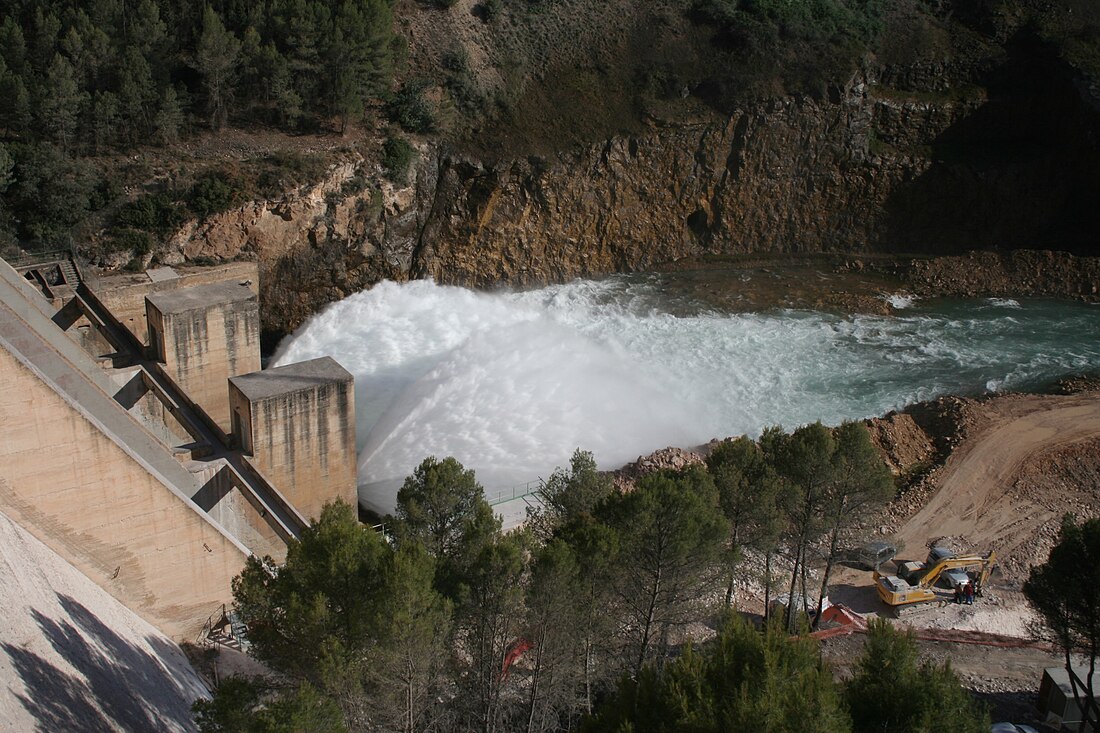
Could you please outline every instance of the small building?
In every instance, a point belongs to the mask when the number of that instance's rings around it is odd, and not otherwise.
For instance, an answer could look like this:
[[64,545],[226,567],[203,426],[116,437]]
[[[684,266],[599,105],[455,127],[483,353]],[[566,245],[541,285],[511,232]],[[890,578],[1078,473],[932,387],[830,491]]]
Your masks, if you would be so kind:
[[332,358],[321,358],[236,376],[229,379],[229,400],[232,416],[232,433],[240,448],[306,518],[317,519],[325,503],[340,498],[355,507],[357,501],[356,478],[356,450],[353,377]]
[[[1044,669],[1039,691],[1038,708],[1048,722],[1056,725],[1060,724],[1071,730],[1078,730],[1083,720],[1083,715],[1076,701],[1066,667],[1052,667]],[[1074,672],[1080,680],[1087,680],[1088,670],[1085,666],[1074,667]],[[1082,696],[1086,693],[1079,687]]]
[[258,370],[260,366],[260,326],[258,297],[248,286],[234,282],[219,282],[147,295],[145,300],[149,334],[149,349],[152,357],[164,364],[167,374],[226,432],[232,429],[225,385],[227,378]]

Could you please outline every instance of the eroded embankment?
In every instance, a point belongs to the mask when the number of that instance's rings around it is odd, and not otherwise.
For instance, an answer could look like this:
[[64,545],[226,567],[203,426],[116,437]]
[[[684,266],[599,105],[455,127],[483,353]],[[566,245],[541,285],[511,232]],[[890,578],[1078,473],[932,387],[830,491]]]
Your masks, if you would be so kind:
[[[883,512],[868,523],[867,532],[893,539],[907,558],[921,559],[932,543],[946,543],[961,552],[985,554],[994,549],[998,556],[998,585],[1018,589],[1033,564],[1043,562],[1054,543],[1063,516],[1069,512],[1081,519],[1100,517],[1100,395],[1096,378],[1075,378],[1062,385],[1072,393],[1051,395],[1007,394],[976,398],[945,397],[866,421],[872,437],[902,485],[901,493]],[[638,459],[615,473],[617,485],[627,488],[642,475],[661,469],[676,469],[702,462],[708,446],[695,450],[668,448]]]

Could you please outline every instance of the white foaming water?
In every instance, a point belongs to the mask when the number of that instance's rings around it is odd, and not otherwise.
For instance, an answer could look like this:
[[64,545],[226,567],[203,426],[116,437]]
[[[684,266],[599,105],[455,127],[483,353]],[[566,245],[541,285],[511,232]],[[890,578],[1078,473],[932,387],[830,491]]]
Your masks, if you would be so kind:
[[[716,437],[757,433],[767,425],[795,426],[817,420],[830,424],[878,414],[945,393],[1020,388],[1035,381],[1100,366],[1098,319],[1050,305],[1025,318],[1032,306],[1007,314],[995,308],[918,309],[903,317],[843,317],[811,312],[728,314],[688,307],[643,281],[612,279],[579,282],[522,293],[482,293],[420,281],[401,285],[385,282],[328,307],[282,345],[274,362],[283,364],[329,354],[356,376],[360,499],[377,512],[391,511],[399,485],[426,456],[453,456],[475,472],[489,493],[547,475],[578,447],[592,451],[602,467],[615,467],[666,445],[692,446]],[[661,305],[675,300],[675,316]]]
[[1017,300],[1009,298],[990,298],[986,301],[991,305],[995,307],[1018,309],[1022,307]]
[[897,293],[893,294],[885,294],[879,297],[889,304],[893,308],[898,310],[912,308],[917,300],[916,296],[906,294]]

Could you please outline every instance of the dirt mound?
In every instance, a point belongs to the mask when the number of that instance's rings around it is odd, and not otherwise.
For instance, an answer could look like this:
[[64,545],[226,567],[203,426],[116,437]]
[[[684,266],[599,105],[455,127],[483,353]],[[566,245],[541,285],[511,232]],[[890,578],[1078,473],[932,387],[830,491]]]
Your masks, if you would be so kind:
[[918,470],[923,466],[931,467],[931,462],[936,456],[936,448],[933,436],[923,429],[919,425],[911,414],[893,412],[882,418],[877,418],[866,421],[872,440],[884,455],[887,464],[896,475],[902,475]]
[[1003,582],[1017,588],[1033,563],[1045,560],[1063,514],[1070,511],[1081,517],[1098,516],[1100,503],[1095,491],[1100,475],[1100,392],[1066,396],[1013,395],[958,402],[955,433],[961,437],[946,442],[954,445],[941,466],[935,468],[893,503],[887,517],[895,523],[897,538],[908,547],[923,547],[936,538],[951,537],[961,551],[997,551]]
[[1096,489],[1100,484],[1100,437],[1037,453],[1022,464],[1008,495],[1012,501],[1039,507],[1039,511],[1034,514],[1034,526],[1028,541],[1017,545],[1013,554],[1002,559],[1001,563],[1006,578],[1019,583],[1026,578],[1030,566],[1044,562],[1056,540],[1062,517],[1067,513],[1075,515],[1078,520],[1100,517],[1100,494]]

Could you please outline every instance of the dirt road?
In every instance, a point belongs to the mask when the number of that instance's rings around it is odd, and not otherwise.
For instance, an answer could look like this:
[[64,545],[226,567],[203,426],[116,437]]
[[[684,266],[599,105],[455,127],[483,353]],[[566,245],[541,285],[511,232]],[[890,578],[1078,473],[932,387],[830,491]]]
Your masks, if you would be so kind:
[[1045,544],[1042,554],[1048,549],[1050,536],[1066,511],[1093,516],[1100,485],[1079,485],[1079,481],[1092,482],[1091,476],[1076,480],[1062,476],[1064,465],[1083,453],[1092,455],[1096,464],[1095,445],[1100,439],[1100,392],[1063,396],[1020,395],[991,402],[975,428],[948,460],[939,478],[939,489],[923,507],[899,526],[897,538],[906,545],[906,554],[916,556],[931,539],[944,536],[961,538],[976,551],[994,550],[1009,562],[1006,568],[1022,570],[1036,555],[1037,544]]

